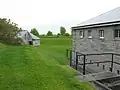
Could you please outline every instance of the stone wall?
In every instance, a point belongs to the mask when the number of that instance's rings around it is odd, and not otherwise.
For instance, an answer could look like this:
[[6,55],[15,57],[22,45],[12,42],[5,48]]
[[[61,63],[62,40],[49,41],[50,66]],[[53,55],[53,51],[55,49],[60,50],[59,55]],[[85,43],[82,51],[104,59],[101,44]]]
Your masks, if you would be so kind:
[[[120,25],[116,26],[112,26],[104,27],[93,28],[85,29],[76,30],[72,30],[72,50],[75,51],[75,52],[73,52],[72,55],[72,60],[74,60],[73,62],[75,63],[76,58],[76,54],[74,53],[77,52],[79,52],[84,54],[93,53],[119,53],[120,55],[120,38],[115,38],[114,35],[114,30],[116,29],[120,29]],[[103,61],[111,61],[112,60],[112,56],[110,55],[102,55],[98,56],[99,55],[95,56],[87,56],[86,58],[86,62],[90,62],[90,61],[94,62]],[[108,71],[111,66],[111,63],[110,62],[108,63],[100,63],[99,67],[98,68],[96,64],[94,64],[86,65],[86,69],[87,67],[92,70],[95,69],[99,72],[99,70],[97,70],[97,68],[101,70],[102,71],[103,71],[102,68],[104,64],[105,66],[105,71]],[[113,64],[113,69],[116,74],[118,69],[119,70],[120,70],[120,66],[116,64]],[[99,34],[99,30],[104,30],[104,39],[100,39]],[[119,64],[120,62],[120,56],[114,56],[114,61],[118,62]],[[84,37],[82,38],[81,39],[79,34],[80,30],[83,30],[84,32]],[[92,30],[92,38],[88,38],[88,30]],[[80,57],[78,61],[79,63],[83,63],[83,57]],[[82,64],[81,67],[83,67]]]
[[[75,52],[76,51],[83,53],[95,53],[110,52],[118,52],[119,54],[120,48],[120,40],[119,38],[115,39],[117,38],[114,38],[114,32],[115,28],[119,28],[120,30],[120,26],[111,26],[107,27],[103,27],[95,28],[84,29],[76,30],[72,30],[72,36],[73,34],[72,41],[72,48]],[[99,30],[104,30],[104,39],[100,39],[99,34]],[[92,30],[92,38],[90,39],[87,34],[88,30]],[[84,32],[84,37],[82,38],[80,38],[79,34],[80,30],[83,30]]]
[[[120,29],[120,25],[116,26],[112,26],[104,27],[92,28],[84,29],[76,30],[72,30],[72,50],[76,52],[85,53],[83,54],[94,53],[112,53],[110,52],[115,53],[120,53],[120,38],[114,38],[114,30],[116,29]],[[104,39],[100,39],[99,34],[99,30],[104,30]],[[84,32],[84,37],[82,38],[81,39],[79,34],[80,30],[83,30]],[[92,38],[88,38],[88,30],[92,30]],[[75,54],[73,51],[72,57],[75,61],[76,57],[75,59]],[[100,57],[102,56],[99,57],[99,55],[97,59],[104,59]],[[107,60],[108,58],[111,59],[111,56],[107,56]],[[89,59],[91,59],[90,57]],[[105,57],[106,59],[106,56]]]

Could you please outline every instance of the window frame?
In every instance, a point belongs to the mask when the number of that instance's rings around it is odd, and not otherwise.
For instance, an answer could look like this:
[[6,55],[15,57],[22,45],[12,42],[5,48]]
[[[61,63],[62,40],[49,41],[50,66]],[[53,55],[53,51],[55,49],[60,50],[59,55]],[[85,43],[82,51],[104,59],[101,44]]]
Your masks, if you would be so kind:
[[88,38],[92,38],[92,30],[88,30]]
[[80,38],[83,38],[84,36],[84,31],[82,30],[80,30],[79,33]]
[[[120,38],[120,29],[115,29],[114,32],[114,37],[116,38]],[[117,34],[117,35],[116,36],[116,34]]]
[[104,39],[104,30],[99,30],[99,38]]

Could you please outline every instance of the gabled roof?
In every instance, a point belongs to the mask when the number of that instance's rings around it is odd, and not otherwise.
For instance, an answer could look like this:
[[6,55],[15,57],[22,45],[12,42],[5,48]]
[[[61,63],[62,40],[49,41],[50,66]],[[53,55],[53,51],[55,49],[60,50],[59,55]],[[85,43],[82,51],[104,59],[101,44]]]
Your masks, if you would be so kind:
[[105,13],[93,18],[79,24],[76,26],[81,26],[79,27],[85,26],[94,25],[105,24],[117,22],[120,22],[120,7],[116,8]]
[[36,36],[31,33],[30,34],[33,40],[34,39],[40,39],[40,38]]
[[30,33],[26,30],[21,30],[23,31],[19,31],[16,36],[21,37],[23,37],[26,33]]
[[23,30],[17,33],[18,38],[19,37],[23,37],[26,33],[30,33],[29,34],[32,38],[33,39],[40,39],[40,38],[34,35],[26,30]]

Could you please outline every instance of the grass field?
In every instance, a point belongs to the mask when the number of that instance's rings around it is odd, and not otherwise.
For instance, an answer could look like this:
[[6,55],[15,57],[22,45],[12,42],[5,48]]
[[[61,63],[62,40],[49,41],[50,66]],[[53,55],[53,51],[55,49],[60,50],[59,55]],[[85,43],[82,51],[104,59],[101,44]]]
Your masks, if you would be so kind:
[[67,65],[68,63],[68,62],[65,56],[65,49],[67,48],[71,48],[71,38],[41,38],[41,43],[40,47],[26,46],[12,46],[8,45],[0,44],[0,90],[94,90],[89,83],[81,83],[74,78],[74,76],[77,72],[75,71]]

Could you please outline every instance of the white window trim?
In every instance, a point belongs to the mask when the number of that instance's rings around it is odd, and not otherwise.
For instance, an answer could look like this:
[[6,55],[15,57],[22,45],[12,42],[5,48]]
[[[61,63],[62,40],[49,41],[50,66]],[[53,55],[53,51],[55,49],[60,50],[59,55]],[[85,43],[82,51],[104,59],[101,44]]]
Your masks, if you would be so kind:
[[104,37],[100,37],[100,39],[104,39]]
[[[100,39],[104,39],[104,29],[103,32],[102,31],[101,36],[99,36]],[[99,33],[100,35],[100,32]]]
[[[116,38],[120,38],[120,29],[116,29],[118,32],[118,36],[119,37],[115,37],[115,34],[114,35],[115,39]],[[114,29],[114,34],[115,32],[115,31]]]
[[91,37],[93,36],[88,36],[89,39],[93,38]]
[[79,31],[83,33],[82,34],[80,37],[81,38],[83,38],[84,32],[83,30]]
[[[89,30],[88,29],[88,38],[91,39],[92,38],[92,34],[92,30]],[[91,31],[90,33],[89,31],[90,31]]]
[[83,36],[80,36],[80,38],[83,38]]

